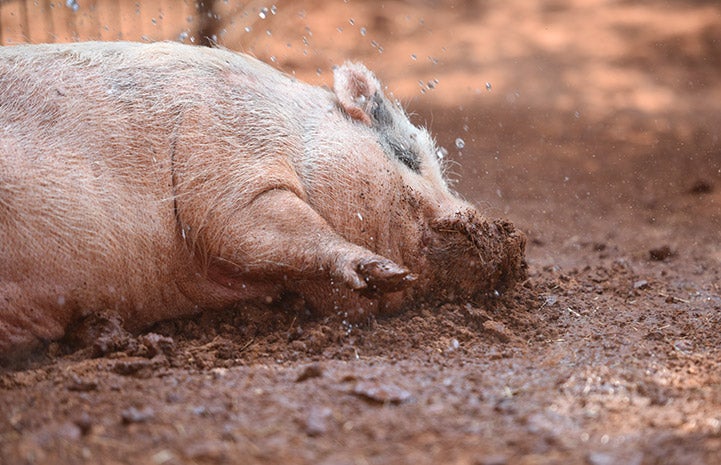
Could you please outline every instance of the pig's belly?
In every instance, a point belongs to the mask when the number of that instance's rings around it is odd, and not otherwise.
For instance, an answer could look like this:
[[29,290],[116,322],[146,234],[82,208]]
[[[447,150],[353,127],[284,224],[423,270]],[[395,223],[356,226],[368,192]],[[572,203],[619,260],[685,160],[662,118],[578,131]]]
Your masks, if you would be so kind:
[[22,173],[0,172],[0,323],[30,328],[40,337],[57,338],[57,331],[73,319],[94,311],[107,310],[118,312],[130,327],[139,327],[147,323],[190,308],[191,304],[176,285],[179,275],[189,271],[180,269],[179,248],[171,201],[155,193],[132,192],[127,186],[95,180],[77,173],[69,179],[55,176],[47,169],[37,169]]

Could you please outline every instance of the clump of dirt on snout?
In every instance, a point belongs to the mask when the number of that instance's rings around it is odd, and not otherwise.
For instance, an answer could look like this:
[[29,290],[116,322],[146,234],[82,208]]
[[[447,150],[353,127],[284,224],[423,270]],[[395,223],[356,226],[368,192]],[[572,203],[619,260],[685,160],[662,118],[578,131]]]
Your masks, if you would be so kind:
[[487,299],[494,299],[505,292],[512,290],[516,284],[524,281],[527,277],[527,264],[525,258],[526,236],[508,221],[500,220],[489,222],[474,210],[469,209],[432,222],[427,235],[428,251],[431,274],[431,280],[426,287],[427,293],[424,300],[435,303],[460,303],[469,302],[485,305]]

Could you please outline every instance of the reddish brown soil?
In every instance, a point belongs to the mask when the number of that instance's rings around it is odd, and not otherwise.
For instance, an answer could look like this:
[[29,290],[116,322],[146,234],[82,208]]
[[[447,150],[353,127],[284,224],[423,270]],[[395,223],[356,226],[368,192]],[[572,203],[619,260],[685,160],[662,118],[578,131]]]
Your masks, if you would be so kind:
[[91,343],[77,350],[72,340],[53,345],[31,361],[0,370],[0,463],[158,464],[190,463],[465,464],[721,464],[721,9],[715,1],[649,2],[558,0],[548,3],[519,0],[492,2],[357,2],[279,3],[277,15],[252,21],[255,32],[245,33],[243,27],[257,11],[231,25],[220,40],[229,47],[249,50],[304,78],[329,84],[329,66],[348,57],[364,60],[436,135],[453,161],[448,171],[459,191],[493,217],[507,217],[528,234],[529,279],[514,292],[483,308],[464,306],[421,308],[359,326],[301,316],[293,308],[249,308],[159,324],[147,334],[126,335],[110,317],[101,316],[75,333]]

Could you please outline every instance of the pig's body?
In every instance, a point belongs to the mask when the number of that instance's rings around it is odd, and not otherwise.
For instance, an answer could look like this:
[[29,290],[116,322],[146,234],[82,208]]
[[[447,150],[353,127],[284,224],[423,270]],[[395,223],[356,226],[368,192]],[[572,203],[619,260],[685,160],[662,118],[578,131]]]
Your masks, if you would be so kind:
[[359,65],[347,65],[336,71],[335,92],[301,83],[251,58],[226,51],[173,44],[87,43],[83,44],[0,47],[0,354],[38,341],[60,338],[71,321],[98,310],[119,312],[129,329],[138,329],[158,320],[250,300],[272,301],[287,293],[298,294],[316,311],[359,313],[398,309],[406,302],[420,298],[464,299],[507,287],[522,274],[523,238],[507,223],[489,224],[447,190],[428,134],[410,125],[400,109],[385,99],[375,78]]

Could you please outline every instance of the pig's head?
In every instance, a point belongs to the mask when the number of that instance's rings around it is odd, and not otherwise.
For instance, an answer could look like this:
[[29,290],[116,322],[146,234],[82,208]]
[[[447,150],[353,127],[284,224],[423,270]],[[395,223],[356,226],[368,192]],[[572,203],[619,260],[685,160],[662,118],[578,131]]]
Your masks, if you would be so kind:
[[408,268],[416,279],[403,291],[374,295],[379,310],[393,311],[412,302],[476,302],[503,292],[525,277],[526,265],[524,260],[525,236],[506,221],[488,221],[474,207],[451,192],[444,178],[442,160],[432,138],[425,129],[414,126],[398,103],[387,98],[378,80],[362,64],[346,63],[334,71],[334,90],[337,104],[355,129],[352,134],[361,134],[344,163],[351,165],[353,169],[335,176],[346,176],[339,183],[362,189],[343,198],[344,212],[339,210],[324,216],[333,218],[333,226],[349,240]]

